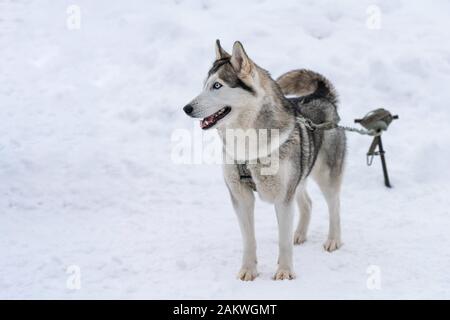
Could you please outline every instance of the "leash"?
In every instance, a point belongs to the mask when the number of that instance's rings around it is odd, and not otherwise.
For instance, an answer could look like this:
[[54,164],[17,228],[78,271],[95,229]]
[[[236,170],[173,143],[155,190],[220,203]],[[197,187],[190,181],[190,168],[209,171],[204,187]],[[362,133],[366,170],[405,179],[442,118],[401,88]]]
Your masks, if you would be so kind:
[[359,129],[354,127],[344,126],[339,125],[337,122],[333,122],[331,121],[325,122],[318,124],[314,123],[311,119],[306,118],[302,116],[298,116],[297,118],[298,122],[302,123],[308,129],[312,131],[319,130],[343,129],[343,130],[351,132],[355,132],[360,134],[362,135],[377,136],[381,135],[381,131],[377,131],[372,129],[368,130],[364,129]]
[[311,131],[320,130],[329,130],[339,128],[346,131],[360,133],[358,134],[372,136],[373,140],[366,155],[366,162],[368,166],[372,165],[375,156],[380,156],[382,166],[385,185],[386,187],[391,188],[389,177],[386,164],[385,153],[382,142],[381,136],[384,131],[386,131],[393,120],[399,119],[398,115],[392,115],[387,109],[379,108],[368,113],[361,119],[355,119],[355,123],[362,125],[365,129],[360,129],[352,127],[338,125],[338,122],[326,122],[318,124],[315,123],[309,119],[302,116],[297,116],[297,121],[302,124]]

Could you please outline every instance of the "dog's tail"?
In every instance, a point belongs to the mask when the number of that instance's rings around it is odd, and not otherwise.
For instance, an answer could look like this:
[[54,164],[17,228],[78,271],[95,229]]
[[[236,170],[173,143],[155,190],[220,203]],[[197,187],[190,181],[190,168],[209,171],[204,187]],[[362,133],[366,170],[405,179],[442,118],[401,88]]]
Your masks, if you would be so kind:
[[276,81],[280,87],[284,95],[304,96],[308,96],[320,98],[324,98],[330,101],[333,105],[337,106],[338,100],[337,92],[331,82],[322,75],[307,69],[296,70],[290,71],[280,76]]

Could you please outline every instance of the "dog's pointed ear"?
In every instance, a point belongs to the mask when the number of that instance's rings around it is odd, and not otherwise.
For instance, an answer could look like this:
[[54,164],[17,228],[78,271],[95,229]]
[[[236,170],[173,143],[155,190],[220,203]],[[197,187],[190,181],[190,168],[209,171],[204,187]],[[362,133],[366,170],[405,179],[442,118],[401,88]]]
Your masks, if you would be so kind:
[[232,65],[234,70],[238,73],[244,75],[249,75],[252,69],[252,62],[246,53],[242,45],[239,41],[236,41],[233,46],[233,50],[230,62],[231,62]]
[[219,39],[217,39],[215,43],[215,46],[216,60],[219,60],[225,58],[229,58],[230,56],[230,54],[229,54],[221,47]]

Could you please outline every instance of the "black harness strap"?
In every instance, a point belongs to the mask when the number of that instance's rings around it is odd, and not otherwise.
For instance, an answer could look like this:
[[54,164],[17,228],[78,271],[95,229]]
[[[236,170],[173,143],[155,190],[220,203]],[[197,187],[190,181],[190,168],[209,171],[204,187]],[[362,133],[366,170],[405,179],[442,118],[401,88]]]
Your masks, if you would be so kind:
[[240,181],[247,184],[255,191],[256,191],[256,186],[252,178],[251,173],[247,166],[247,163],[242,163],[244,164],[237,164],[236,163],[240,178]]

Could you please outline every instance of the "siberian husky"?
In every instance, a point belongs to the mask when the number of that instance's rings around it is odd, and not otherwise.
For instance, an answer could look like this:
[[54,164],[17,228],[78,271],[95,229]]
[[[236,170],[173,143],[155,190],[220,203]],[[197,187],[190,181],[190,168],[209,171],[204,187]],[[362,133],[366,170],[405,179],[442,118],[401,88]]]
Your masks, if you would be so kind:
[[[279,239],[278,267],[274,276],[274,280],[295,279],[293,266],[293,245],[306,242],[312,204],[306,189],[307,178],[311,177],[318,185],[326,200],[329,212],[329,226],[328,237],[323,245],[325,250],[331,252],[341,247],[340,210],[340,194],[346,149],[346,141],[345,132],[338,128],[327,130],[311,130],[302,120],[309,119],[315,123],[340,120],[337,111],[337,95],[332,84],[320,74],[304,69],[287,72],[274,81],[267,71],[257,65],[249,58],[240,42],[235,42],[231,55],[226,52],[217,39],[215,47],[216,56],[213,65],[209,71],[202,92],[182,109],[191,117],[201,119],[200,124],[202,129],[216,128],[225,145],[228,130],[238,129],[247,130],[277,130],[278,134],[277,144],[264,155],[257,156],[257,160],[223,164],[223,173],[233,206],[238,218],[243,240],[243,255],[242,266],[238,274],[238,278],[245,281],[253,280],[257,275],[257,264],[254,222],[254,192],[258,193],[260,199],[274,204],[278,223]],[[262,170],[269,156],[276,153],[279,162],[277,172],[263,175]],[[298,225],[294,233],[294,202],[299,206],[300,216]],[[224,150],[224,158],[228,156]]]

